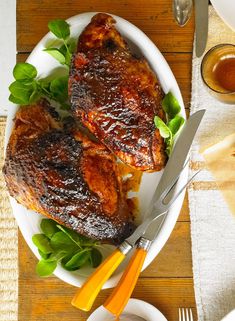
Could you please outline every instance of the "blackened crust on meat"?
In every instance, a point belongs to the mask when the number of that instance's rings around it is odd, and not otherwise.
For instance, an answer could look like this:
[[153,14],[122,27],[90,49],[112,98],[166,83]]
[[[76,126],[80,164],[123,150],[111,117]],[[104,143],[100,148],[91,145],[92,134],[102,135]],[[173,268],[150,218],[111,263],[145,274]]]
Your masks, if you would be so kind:
[[69,91],[71,99],[73,114],[102,142],[116,155],[123,161],[134,168],[145,171],[161,170],[164,166],[166,161],[165,146],[164,141],[154,123],[154,115],[164,118],[164,113],[161,106],[161,101],[163,97],[163,93],[155,75],[154,75],[145,59],[137,57],[130,52],[125,41],[114,27],[115,19],[105,14],[97,14],[92,18],[91,22],[84,30],[79,39],[78,46],[78,52],[73,56],[70,70]]
[[73,129],[73,132],[65,131],[61,123],[52,117],[53,113],[42,106],[35,105],[21,108],[17,114],[15,122],[17,126],[13,130],[7,149],[5,164],[3,171],[9,192],[20,204],[47,216],[68,227],[84,235],[98,240],[119,243],[133,232],[134,226],[125,200],[122,194],[121,182],[118,176],[115,159],[103,145],[93,142],[81,132]]

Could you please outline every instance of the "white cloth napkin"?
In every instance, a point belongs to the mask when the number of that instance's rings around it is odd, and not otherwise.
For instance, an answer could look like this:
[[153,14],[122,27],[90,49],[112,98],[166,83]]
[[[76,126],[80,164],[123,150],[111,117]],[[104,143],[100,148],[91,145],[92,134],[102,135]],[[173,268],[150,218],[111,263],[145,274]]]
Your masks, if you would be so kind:
[[13,80],[12,71],[14,66],[16,62],[16,0],[0,0],[0,39],[1,43],[0,48],[0,84],[1,88],[0,93],[0,116],[7,115],[7,110],[13,106],[8,100],[9,92],[8,87]]
[[[193,268],[195,292],[199,321],[219,321],[230,311],[235,308],[235,218],[231,213],[221,194],[217,189],[214,179],[208,171],[204,169],[198,175],[189,189],[189,202],[191,221],[192,253],[193,259]],[[217,101],[208,93],[201,80],[200,70],[201,58],[196,58],[194,53],[193,62],[191,114],[201,109],[206,109],[206,113],[197,136],[193,145],[191,155],[191,175],[199,168],[203,167],[203,159],[199,152],[199,148],[208,146],[221,140],[226,136],[235,132],[235,105],[226,105]],[[211,6],[209,13],[209,33],[207,49],[219,43],[235,43],[235,33],[228,28],[217,15]]]

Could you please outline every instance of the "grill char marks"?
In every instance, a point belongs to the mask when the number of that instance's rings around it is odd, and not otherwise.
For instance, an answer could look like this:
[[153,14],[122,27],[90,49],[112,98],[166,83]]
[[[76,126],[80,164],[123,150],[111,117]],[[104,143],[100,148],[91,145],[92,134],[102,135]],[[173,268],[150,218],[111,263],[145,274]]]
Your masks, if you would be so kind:
[[30,209],[54,219],[58,222],[86,236],[100,240],[118,243],[129,235],[133,228],[132,220],[124,197],[122,193],[122,186],[114,156],[101,144],[91,140],[79,130],[75,129],[69,131],[64,129],[62,124],[45,102],[41,102],[40,104],[21,108],[16,115],[15,124],[8,146],[4,169],[5,178],[10,195],[16,199],[19,203]]
[[164,167],[166,159],[164,142],[154,124],[154,115],[164,118],[164,114],[161,105],[163,94],[158,81],[144,58],[138,58],[132,54],[124,40],[114,27],[115,22],[113,18],[105,14],[97,14],[92,18],[91,22],[80,35],[77,52],[73,57],[70,70],[69,91],[71,99],[73,114],[102,142],[117,156],[128,165],[143,171],[153,171],[160,170]]

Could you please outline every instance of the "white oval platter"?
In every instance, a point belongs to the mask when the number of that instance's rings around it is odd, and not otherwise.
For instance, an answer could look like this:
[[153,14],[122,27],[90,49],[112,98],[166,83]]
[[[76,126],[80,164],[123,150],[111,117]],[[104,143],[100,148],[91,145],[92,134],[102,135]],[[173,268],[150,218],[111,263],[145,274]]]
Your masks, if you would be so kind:
[[[185,111],[181,94],[175,78],[171,70],[163,56],[150,39],[139,29],[131,23],[120,17],[113,15],[117,23],[116,26],[125,39],[141,52],[147,60],[156,74],[165,93],[171,91],[176,97],[180,103],[182,108],[181,114],[185,118]],[[32,242],[32,236],[36,233],[40,233],[39,226],[42,216],[37,213],[28,210],[19,204],[11,197],[11,205],[13,209],[13,213],[16,219],[20,229],[27,243],[37,258],[40,258],[36,247]],[[184,197],[183,192],[170,210],[166,219],[158,236],[147,255],[143,269],[145,269],[153,260],[165,244],[173,229],[181,209]],[[37,68],[40,77],[45,77],[53,70],[60,67],[58,63],[49,55],[43,51],[46,44],[54,38],[53,34],[49,32],[36,46],[26,61],[32,64]],[[157,172],[153,173],[144,173],[142,179],[138,195],[140,206],[140,213],[145,213],[152,196],[160,179],[162,172]],[[74,272],[70,272],[65,270],[59,265],[54,272],[56,276],[67,283],[78,287],[82,285],[87,276],[92,272],[92,268],[84,268]],[[95,12],[88,12],[72,17],[67,20],[71,27],[71,36],[77,38],[84,28],[90,21]],[[109,288],[114,287],[120,277],[122,272],[128,261],[127,258],[116,272],[105,284],[103,288]],[[9,111],[7,124],[5,146],[7,143],[12,130],[14,116],[17,110],[18,106],[12,104],[12,109]],[[177,187],[179,189],[187,180],[187,167],[180,177]],[[106,246],[103,253],[105,257],[114,249],[110,246]]]

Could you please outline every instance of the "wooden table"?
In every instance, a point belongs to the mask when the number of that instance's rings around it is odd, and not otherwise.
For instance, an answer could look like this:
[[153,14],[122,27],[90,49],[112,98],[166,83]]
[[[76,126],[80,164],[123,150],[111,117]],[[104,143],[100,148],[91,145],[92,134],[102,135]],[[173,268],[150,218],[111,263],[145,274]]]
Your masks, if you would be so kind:
[[[157,46],[163,54],[173,71],[181,89],[187,110],[190,105],[192,46],[194,22],[192,18],[185,28],[179,28],[173,20],[171,0],[85,0],[81,1],[69,0],[17,0],[17,39],[18,61],[24,61],[33,48],[47,31],[47,21],[57,18],[66,18],[83,12],[94,11],[109,12],[120,16],[130,21],[144,31]],[[160,309],[169,321],[178,321],[178,307],[192,307],[196,318],[195,302],[193,284],[191,253],[190,226],[188,203],[186,198],[180,216],[170,238],[159,255],[153,262],[141,275],[134,292],[133,297],[145,300]],[[76,289],[54,277],[43,279],[36,276],[35,271],[36,260],[23,239],[19,234],[19,321],[56,321],[60,320],[73,321],[79,321],[86,320],[89,315],[72,307],[70,303]],[[94,307],[95,309],[104,302],[105,298],[110,294],[110,290],[103,290],[99,296]]]

